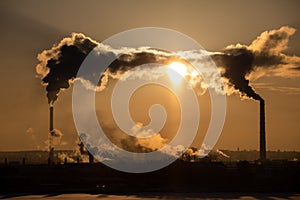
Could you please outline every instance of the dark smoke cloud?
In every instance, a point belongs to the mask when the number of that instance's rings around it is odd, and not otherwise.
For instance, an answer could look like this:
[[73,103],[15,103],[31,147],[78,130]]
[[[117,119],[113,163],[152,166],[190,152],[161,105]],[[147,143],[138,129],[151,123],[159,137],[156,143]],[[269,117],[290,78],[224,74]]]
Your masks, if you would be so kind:
[[[99,43],[80,33],[72,33],[71,37],[65,38],[57,44],[53,45],[52,49],[45,50],[37,56],[40,63],[36,67],[36,71],[42,78],[42,83],[46,85],[47,96],[49,104],[53,104],[57,100],[59,92],[63,89],[69,88],[70,84],[75,78],[80,66],[86,57]],[[170,56],[167,56],[166,52],[158,51],[150,49],[145,52],[138,51],[135,53],[125,54],[121,56],[113,62],[108,67],[110,73],[115,74],[120,71],[123,72],[136,66],[148,63],[155,63],[166,64],[175,59]]]
[[[263,100],[254,90],[250,85],[249,80],[262,76],[267,72],[272,75],[286,77],[295,76],[299,76],[300,57],[286,55],[283,51],[287,49],[289,38],[294,34],[296,29],[284,26],[279,29],[264,32],[252,42],[249,46],[237,44],[228,46],[221,52],[209,52],[212,58],[221,70],[223,78],[225,78],[225,82],[228,89],[227,93],[231,95],[232,90],[240,93],[241,96],[246,96],[258,100]],[[74,79],[81,64],[89,52],[99,44],[83,34],[73,33],[71,37],[65,38],[59,43],[54,45],[50,50],[46,50],[38,55],[39,63],[36,68],[38,74],[42,76],[42,81],[46,86],[48,101],[51,105],[57,98],[58,94],[62,89],[67,88]],[[125,50],[122,55],[108,66],[107,73],[102,75],[101,81],[107,80],[109,76],[113,77],[132,68],[143,64],[150,63],[168,64],[174,61],[179,61],[179,58],[172,53],[150,48],[141,48],[130,52]],[[115,53],[116,50],[102,44],[101,53]],[[200,58],[199,62],[204,62]]]
[[151,52],[151,50],[146,50],[146,52],[138,52],[131,54],[124,54],[110,64],[108,67],[111,73],[115,73],[119,71],[126,71],[137,66],[149,63],[167,64],[172,62],[172,60],[179,60],[179,59],[173,56],[154,50],[154,52]]
[[249,97],[251,97],[256,100],[261,100],[261,98],[253,89],[249,84],[249,80],[245,79],[246,75],[250,73],[253,69],[253,63],[254,57],[253,53],[245,48],[237,48],[235,49],[228,49],[222,54],[217,54],[212,56],[213,60],[215,61],[218,66],[221,66],[225,68],[225,71],[223,75],[224,77],[228,78],[229,82],[229,84],[237,90],[243,95],[245,95]]
[[57,100],[58,94],[61,90],[69,87],[71,81],[75,78],[79,68],[81,64],[87,55],[92,49],[98,45],[96,42],[82,34],[73,33],[71,38],[64,38],[59,44],[55,44],[50,50],[45,50],[40,54],[38,56],[40,63],[36,68],[38,74],[42,75],[42,81],[46,86],[48,101],[49,104],[53,104]]
[[288,46],[287,46],[290,36],[294,35],[296,29],[284,26],[279,29],[264,32],[248,46],[238,44],[229,46],[221,53],[212,54],[213,59],[217,65],[225,69],[223,76],[229,80],[229,84],[241,93],[242,96],[246,96],[258,100],[263,100],[254,90],[250,85],[247,76],[253,76],[254,72],[260,69],[261,74],[256,74],[256,76],[263,76],[268,70],[273,69],[276,74],[285,77],[295,75],[299,76],[299,73],[295,71],[299,68],[300,60],[298,56],[289,56],[284,53]]

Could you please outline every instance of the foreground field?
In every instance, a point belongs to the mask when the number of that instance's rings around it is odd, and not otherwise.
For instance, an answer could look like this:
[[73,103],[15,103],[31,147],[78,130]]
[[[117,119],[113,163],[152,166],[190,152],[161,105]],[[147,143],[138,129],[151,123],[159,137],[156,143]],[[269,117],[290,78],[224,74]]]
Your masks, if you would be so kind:
[[93,194],[52,194],[40,195],[22,194],[0,195],[0,199],[21,200],[37,200],[41,199],[52,200],[83,200],[81,199],[90,200],[150,200],[165,200],[163,199],[170,200],[211,200],[215,199],[224,200],[230,199],[243,200],[255,200],[260,199],[285,200],[283,199],[295,200],[300,199],[300,194],[284,193],[256,193],[250,194],[244,193],[246,194],[234,193],[194,193],[188,194],[176,193],[172,194],[164,193],[142,193],[138,194],[125,195],[123,194],[117,195]]

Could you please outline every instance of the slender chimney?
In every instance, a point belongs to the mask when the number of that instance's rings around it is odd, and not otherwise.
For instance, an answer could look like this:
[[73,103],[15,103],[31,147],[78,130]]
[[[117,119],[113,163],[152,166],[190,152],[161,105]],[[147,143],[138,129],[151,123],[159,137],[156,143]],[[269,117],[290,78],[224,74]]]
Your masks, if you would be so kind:
[[48,140],[49,144],[49,155],[48,162],[50,165],[53,161],[54,157],[54,152],[53,143],[52,145],[53,141],[53,134],[52,136],[54,127],[53,124],[53,115],[54,111],[53,109],[53,105],[50,105],[49,110],[49,136]]
[[266,141],[265,124],[265,104],[263,99],[261,99],[260,102],[260,159],[261,161],[265,161],[266,159]]
[[49,112],[50,116],[49,121],[50,119],[49,124],[49,132],[50,134],[53,130],[53,110],[54,112],[53,107],[51,104],[50,109],[50,114]]

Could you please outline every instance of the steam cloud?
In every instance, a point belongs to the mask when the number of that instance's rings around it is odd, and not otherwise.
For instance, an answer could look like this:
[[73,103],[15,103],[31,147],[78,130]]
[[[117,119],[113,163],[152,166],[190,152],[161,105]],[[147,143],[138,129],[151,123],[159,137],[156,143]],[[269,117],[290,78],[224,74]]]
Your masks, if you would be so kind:
[[[72,33],[71,37],[64,38],[50,49],[44,51],[38,55],[39,64],[36,67],[36,72],[42,79],[42,83],[46,86],[48,101],[49,104],[53,104],[57,100],[58,94],[61,90],[68,88],[75,78],[81,64],[89,52],[99,44],[97,51],[107,54],[110,53],[116,54],[122,52],[121,56],[109,65],[107,71],[102,74],[100,85],[100,90],[104,89],[109,78],[120,78],[120,75],[130,69],[146,63],[152,63],[167,64],[171,62],[180,60],[177,56],[169,52],[144,47],[137,49],[121,48],[123,49],[115,49],[97,42],[86,36],[80,33]],[[256,79],[268,73],[275,76],[288,77],[292,77],[299,76],[299,71],[300,57],[287,55],[283,52],[287,49],[289,38],[295,33],[296,29],[286,26],[280,27],[282,28],[264,32],[253,41],[249,46],[240,44],[227,46],[222,52],[208,52],[211,57],[219,68],[226,85],[226,92],[228,95],[238,92],[241,96],[248,97],[258,100],[263,100],[254,90],[250,85],[250,80]],[[191,57],[189,61],[200,62],[204,62],[200,55],[200,51],[196,50],[192,52],[182,52]],[[85,80],[80,80],[88,84],[90,83]]]
[[228,159],[231,157],[229,156],[220,150],[219,149],[213,150],[211,152],[211,148],[208,147],[204,145],[202,145],[202,147],[198,150],[197,148],[193,147],[186,149],[182,156],[182,159],[186,161],[197,161],[197,159],[202,158],[203,158],[206,156],[213,160],[221,160]]
[[88,162],[89,160],[88,156],[88,152],[81,140],[78,138],[77,137],[76,144],[77,144],[75,149],[74,151],[69,153],[63,152],[59,152],[58,155],[59,162],[63,163],[63,162],[67,161],[68,163],[83,162]]

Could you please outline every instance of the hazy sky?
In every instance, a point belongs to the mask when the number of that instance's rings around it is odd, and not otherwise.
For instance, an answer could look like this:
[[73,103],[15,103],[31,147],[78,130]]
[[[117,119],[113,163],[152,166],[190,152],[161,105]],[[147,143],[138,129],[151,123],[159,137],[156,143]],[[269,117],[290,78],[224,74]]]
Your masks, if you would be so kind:
[[[0,150],[44,149],[48,133],[48,106],[44,88],[36,76],[35,67],[38,61],[35,56],[43,50],[51,48],[52,45],[73,32],[83,33],[99,42],[114,34],[133,28],[148,26],[170,28],[181,32],[193,38],[206,49],[212,51],[220,51],[228,45],[240,43],[248,45],[264,31],[279,28],[283,26],[291,26],[298,30],[291,38],[287,53],[293,55],[300,55],[300,32],[299,1],[203,1],[118,1],[114,0],[108,1],[29,1],[0,1],[1,44],[0,53],[1,57],[0,66],[1,96],[0,100],[1,110],[0,121],[1,125]],[[266,101],[266,115],[267,149],[276,150],[300,150],[300,103],[300,76],[292,78],[267,77],[259,78],[252,83],[256,90]],[[259,127],[259,103],[253,100],[241,100],[238,95],[233,95],[227,98],[227,115],[223,132],[216,147],[226,149],[258,149]],[[76,136],[71,110],[71,89],[61,93],[55,107],[55,127],[61,130],[64,135],[62,139],[65,146],[60,147],[67,149],[73,147]]]

